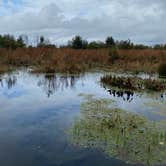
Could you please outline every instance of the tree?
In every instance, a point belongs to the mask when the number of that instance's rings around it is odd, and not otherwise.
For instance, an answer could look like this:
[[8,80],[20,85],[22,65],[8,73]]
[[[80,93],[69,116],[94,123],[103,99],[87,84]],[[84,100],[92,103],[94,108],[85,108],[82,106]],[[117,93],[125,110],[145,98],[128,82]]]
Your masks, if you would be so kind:
[[22,33],[21,37],[26,46],[30,45],[29,44],[29,39],[27,35],[23,34]]
[[87,48],[88,43],[85,39],[84,41],[81,36],[76,36],[71,40],[73,41],[69,41],[69,46],[75,49],[83,49]]
[[42,36],[40,36],[40,44],[43,45],[45,41],[45,38]]
[[100,41],[95,42],[97,41],[93,41],[89,43],[87,47],[89,49],[95,49],[104,48],[105,47],[105,43]]
[[22,36],[19,36],[18,40],[17,38],[17,46],[20,47],[25,47],[26,44],[24,42]]
[[20,36],[17,40],[14,38],[15,37],[8,34],[6,35],[1,36],[0,34],[0,47],[3,48],[8,48],[15,49],[19,47],[24,47],[25,45],[21,37]]
[[40,36],[39,38],[39,42],[37,46],[40,47],[45,47],[47,44],[47,42],[45,38],[43,37],[45,36]]
[[117,42],[117,45],[119,49],[130,49],[134,48],[134,44],[129,40],[131,39],[129,39],[125,41],[123,40],[122,40],[119,42]]
[[107,37],[105,42],[106,44],[107,49],[108,48],[113,47],[115,46],[115,42],[112,36],[108,37]]

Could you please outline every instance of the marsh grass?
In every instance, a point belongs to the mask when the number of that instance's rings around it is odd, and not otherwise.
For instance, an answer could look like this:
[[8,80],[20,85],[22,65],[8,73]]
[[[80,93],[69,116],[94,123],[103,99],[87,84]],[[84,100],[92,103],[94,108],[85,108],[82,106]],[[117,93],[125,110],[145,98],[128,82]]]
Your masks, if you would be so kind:
[[[81,115],[78,119],[77,118],[69,132],[71,140],[74,144],[85,147],[98,148],[104,151],[108,155],[125,161],[129,163],[135,163],[144,164],[148,166],[160,164],[166,164],[166,157],[165,159],[166,151],[166,121],[154,122],[150,121],[143,117],[139,115],[132,113],[126,111],[115,107],[115,103],[107,99],[97,99],[91,96],[87,97],[81,106]],[[109,104],[113,103],[113,107]]]
[[[46,72],[44,73],[53,72],[60,72],[77,73],[82,72],[93,69],[98,68],[102,69],[107,68],[112,71],[131,71],[136,73],[141,72],[146,72],[153,73],[158,71],[159,64],[166,61],[166,51],[162,50],[155,50],[151,49],[143,50],[118,50],[118,57],[116,50],[109,54],[109,49],[78,49],[78,50],[66,48],[46,48],[40,47],[42,48],[18,48],[14,50],[10,49],[6,49],[0,48],[0,69],[4,66],[11,67],[31,67],[37,72]],[[112,59],[111,62],[115,61],[113,62],[115,63],[110,63],[110,57]],[[111,54],[111,57],[107,56]]]
[[118,50],[115,46],[109,49],[108,57],[109,55],[109,60],[111,63],[115,63],[117,59],[118,61],[119,57],[120,59]]
[[118,87],[119,89],[123,89],[138,90],[146,90],[159,91],[166,90],[166,81],[162,80],[158,80],[149,78],[150,79],[144,79],[136,77],[128,76],[129,77],[122,76],[118,76],[106,75],[102,77],[101,78],[101,83],[102,83],[109,86]]
[[0,65],[0,75],[4,74],[5,73],[9,73],[15,70],[16,69],[10,66],[4,65]]

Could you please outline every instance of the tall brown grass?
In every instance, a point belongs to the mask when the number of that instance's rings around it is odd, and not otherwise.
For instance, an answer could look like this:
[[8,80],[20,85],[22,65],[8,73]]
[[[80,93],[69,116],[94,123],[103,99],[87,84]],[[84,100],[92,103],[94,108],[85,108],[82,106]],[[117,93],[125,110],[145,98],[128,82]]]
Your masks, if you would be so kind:
[[97,49],[91,50],[93,49],[87,50],[89,49],[81,50],[77,50],[65,48],[19,48],[15,50],[4,49],[0,48],[0,68],[7,66],[18,67],[23,66],[32,67],[35,71],[42,72],[68,72],[72,73],[85,71],[90,69],[99,68],[103,68],[107,67],[114,71],[117,70],[127,71],[131,71],[138,72],[136,71],[153,72],[157,72],[158,67],[161,62],[166,62],[166,50],[155,50],[151,49],[143,50],[118,50],[119,57],[114,63],[110,63],[109,53],[109,49]]

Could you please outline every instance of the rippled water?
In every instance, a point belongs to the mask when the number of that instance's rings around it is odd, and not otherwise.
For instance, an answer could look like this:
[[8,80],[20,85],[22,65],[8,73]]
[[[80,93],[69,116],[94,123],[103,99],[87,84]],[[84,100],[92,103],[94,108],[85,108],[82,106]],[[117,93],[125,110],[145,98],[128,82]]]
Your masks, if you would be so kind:
[[[119,107],[129,111],[139,113],[151,120],[165,120],[166,118],[165,114],[161,114],[165,108],[166,98],[166,93],[134,93],[127,91],[118,91],[114,89],[109,89],[104,87],[99,83],[100,77],[104,73],[89,73],[79,76],[67,76],[58,74],[53,76],[40,74],[41,75],[31,74],[26,71],[21,71],[11,74],[6,74],[0,77],[0,165],[5,166],[55,166],[73,165],[80,166],[78,165],[87,166],[115,165],[124,166],[131,165],[119,160],[107,156],[99,150],[91,148],[74,146],[69,140],[68,131],[75,118],[80,116],[80,105],[83,99],[79,95],[80,93],[87,94],[94,94],[96,97],[109,98],[117,101]],[[160,103],[160,105],[151,106],[146,103]]]

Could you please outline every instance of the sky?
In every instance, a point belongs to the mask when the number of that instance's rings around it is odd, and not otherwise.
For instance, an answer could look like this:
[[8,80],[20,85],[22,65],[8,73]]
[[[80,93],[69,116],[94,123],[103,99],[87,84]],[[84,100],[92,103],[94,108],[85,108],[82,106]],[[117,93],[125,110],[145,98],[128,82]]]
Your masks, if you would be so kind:
[[149,44],[166,43],[166,0],[0,0],[0,34],[4,34],[8,33],[17,36],[23,34],[33,37],[43,35],[51,41],[55,43],[63,43],[76,35],[81,35],[84,39],[91,40],[104,40],[108,36],[113,36],[117,40],[124,40],[131,39],[132,42],[138,43]]

